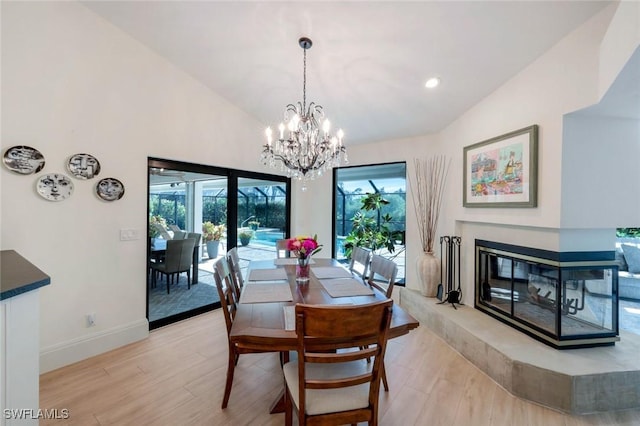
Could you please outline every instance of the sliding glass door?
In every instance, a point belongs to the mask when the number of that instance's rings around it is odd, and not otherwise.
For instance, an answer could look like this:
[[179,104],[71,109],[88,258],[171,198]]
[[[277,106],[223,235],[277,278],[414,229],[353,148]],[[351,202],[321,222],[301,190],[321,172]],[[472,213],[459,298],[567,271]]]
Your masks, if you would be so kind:
[[288,236],[289,224],[288,206],[290,202],[286,182],[248,177],[239,177],[237,191],[237,241],[238,252],[243,268],[250,260],[273,259],[276,255],[275,242]]
[[[275,256],[275,247],[271,242],[275,237],[288,235],[290,203],[289,196],[290,182],[287,178],[209,166],[158,159],[148,159],[148,180],[149,184],[148,203],[149,230],[147,287],[148,291],[147,313],[151,329],[213,309],[220,306],[213,275],[214,265],[219,258],[225,256],[228,250],[237,245],[241,259],[241,265],[245,266],[249,260]],[[163,273],[163,269],[174,269],[168,265],[176,263],[170,254],[178,243],[170,241],[191,238],[196,240],[188,270],[191,280],[186,272]]]

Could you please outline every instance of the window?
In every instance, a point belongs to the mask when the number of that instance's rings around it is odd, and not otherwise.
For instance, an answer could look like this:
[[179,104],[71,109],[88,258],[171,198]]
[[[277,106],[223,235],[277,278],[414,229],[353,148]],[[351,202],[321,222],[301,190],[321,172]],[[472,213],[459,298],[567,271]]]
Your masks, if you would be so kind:
[[[398,274],[397,283],[403,284],[405,275],[405,244],[406,214],[406,162],[385,164],[335,168],[334,173],[334,194],[333,241],[332,254],[334,258],[347,262],[348,250],[345,250],[345,242],[349,241],[354,237],[353,224],[353,219],[359,213],[374,221],[375,226],[385,226],[391,232],[393,241],[393,251],[389,250],[383,247],[374,249],[375,253],[394,260],[398,265]],[[366,211],[362,210],[363,200],[371,194],[377,194],[388,203],[382,205],[380,209]]]

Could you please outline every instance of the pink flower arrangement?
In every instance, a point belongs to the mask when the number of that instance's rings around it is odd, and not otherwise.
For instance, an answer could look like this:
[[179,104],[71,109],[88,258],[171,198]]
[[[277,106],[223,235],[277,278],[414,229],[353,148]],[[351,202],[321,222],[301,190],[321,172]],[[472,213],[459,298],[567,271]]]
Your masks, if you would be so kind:
[[321,250],[322,246],[318,244],[317,239],[317,234],[312,237],[300,236],[293,238],[287,239],[287,248],[290,252],[294,253],[296,257],[303,259],[309,257],[314,254]]

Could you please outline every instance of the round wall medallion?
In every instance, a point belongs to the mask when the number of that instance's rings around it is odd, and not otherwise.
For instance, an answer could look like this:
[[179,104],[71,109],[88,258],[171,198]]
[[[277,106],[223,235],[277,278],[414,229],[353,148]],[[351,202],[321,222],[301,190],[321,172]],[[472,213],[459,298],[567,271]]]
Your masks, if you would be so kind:
[[84,153],[78,153],[80,154],[75,154],[70,157],[67,163],[67,168],[73,176],[79,179],[90,179],[99,174],[101,167],[99,161],[94,156]]
[[51,173],[53,174],[46,174],[39,177],[36,184],[36,189],[39,195],[50,201],[62,201],[69,197],[73,191],[73,183],[69,177],[63,174]]
[[99,181],[96,185],[96,193],[101,200],[110,201],[115,201],[120,199],[123,197],[125,190],[124,186],[120,180],[113,178],[104,178]]
[[3,162],[7,168],[13,172],[24,175],[36,173],[40,171],[44,168],[45,162],[43,155],[36,149],[28,146],[13,146],[6,150],[3,157]]

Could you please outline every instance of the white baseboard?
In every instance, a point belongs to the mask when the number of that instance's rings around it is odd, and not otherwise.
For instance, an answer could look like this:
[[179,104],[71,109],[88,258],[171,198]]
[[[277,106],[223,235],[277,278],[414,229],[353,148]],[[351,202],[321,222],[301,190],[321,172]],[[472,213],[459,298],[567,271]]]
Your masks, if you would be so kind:
[[40,375],[53,370],[91,357],[137,341],[147,338],[149,334],[149,324],[146,318],[123,326],[104,331],[84,337],[65,342],[44,348],[40,352]]

